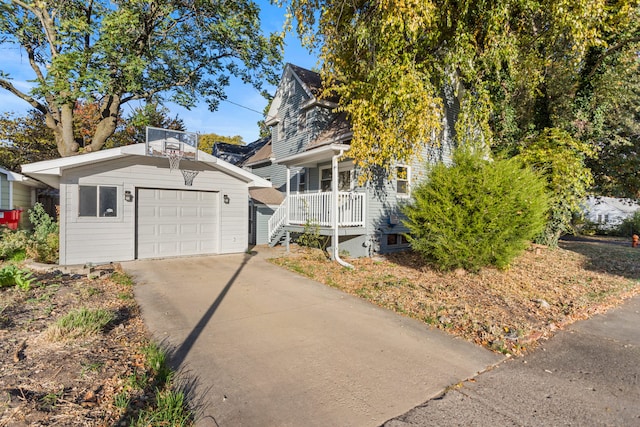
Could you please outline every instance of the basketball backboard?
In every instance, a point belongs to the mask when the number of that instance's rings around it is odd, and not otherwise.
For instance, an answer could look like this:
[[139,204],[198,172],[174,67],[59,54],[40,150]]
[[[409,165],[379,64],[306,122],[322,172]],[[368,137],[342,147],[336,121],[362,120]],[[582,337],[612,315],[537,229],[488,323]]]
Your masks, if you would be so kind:
[[190,160],[194,161],[197,160],[198,146],[198,136],[196,133],[150,127],[146,127],[146,154],[155,157],[167,157],[173,152],[179,152],[182,159]]

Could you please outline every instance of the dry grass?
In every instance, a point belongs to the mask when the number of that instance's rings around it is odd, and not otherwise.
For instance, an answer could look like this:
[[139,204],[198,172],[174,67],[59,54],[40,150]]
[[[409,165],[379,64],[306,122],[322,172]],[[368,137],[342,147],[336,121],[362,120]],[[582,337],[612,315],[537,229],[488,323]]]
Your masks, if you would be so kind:
[[144,349],[148,342],[147,332],[133,297],[133,287],[117,275],[107,274],[94,280],[82,275],[72,275],[53,272],[36,274],[38,282],[25,291],[15,287],[0,289],[0,426],[107,426],[130,425],[129,419],[135,419],[140,411],[151,409],[155,393],[154,384],[139,382],[139,378],[153,379],[153,372],[147,365]]
[[535,346],[539,339],[546,337],[568,324],[606,310],[640,291],[640,249],[633,249],[625,242],[618,242],[605,239],[590,239],[586,241],[565,241],[555,250],[540,246],[531,246],[506,272],[488,267],[475,274],[459,270],[451,272],[439,272],[425,265],[416,253],[402,253],[378,259],[355,259],[349,261],[356,267],[352,272],[330,261],[319,251],[299,250],[287,256],[271,260],[276,264],[394,311],[420,320],[426,323],[496,351],[518,355]]

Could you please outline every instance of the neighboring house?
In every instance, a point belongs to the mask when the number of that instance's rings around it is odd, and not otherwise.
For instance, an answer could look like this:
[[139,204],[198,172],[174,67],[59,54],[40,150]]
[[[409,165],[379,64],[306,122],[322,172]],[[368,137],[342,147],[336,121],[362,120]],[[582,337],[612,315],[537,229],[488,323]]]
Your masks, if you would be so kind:
[[212,150],[212,155],[230,163],[234,165],[240,165],[252,156],[266,144],[270,143],[270,137],[265,137],[246,145],[242,145],[219,142],[214,143]]
[[[449,162],[452,145],[452,121],[456,108],[455,103],[448,104],[443,125],[444,130],[437,148],[425,148],[421,155],[422,160],[392,166],[390,175],[379,174],[373,181],[361,186],[358,182],[358,171],[349,155],[352,134],[350,125],[344,113],[336,113],[337,99],[320,99],[322,81],[319,74],[287,63],[265,122],[271,129],[272,140],[242,165],[255,174],[271,181],[281,195],[282,203],[276,204],[279,199],[271,194],[267,200],[253,199],[254,211],[250,220],[255,228],[256,243],[278,243],[290,233],[318,229],[319,235],[339,236],[339,249],[356,257],[391,252],[407,248],[406,230],[401,221],[400,205],[409,201],[413,185],[424,176],[426,163],[438,161]],[[332,206],[337,206],[336,215]]]
[[589,196],[586,201],[584,210],[586,220],[594,224],[603,229],[612,229],[618,226],[623,220],[632,216],[640,207],[636,202],[630,199],[595,196]]
[[197,160],[181,160],[179,168],[198,172],[191,185],[180,170],[170,170],[168,158],[155,157],[155,151],[147,150],[145,144],[134,144],[75,156],[23,165],[22,172],[59,189],[60,199],[60,264],[65,265],[119,261],[192,255],[233,253],[246,252],[248,245],[248,198],[250,189],[271,187],[271,183],[247,171],[201,151],[197,152]]
[[36,204],[37,189],[46,188],[44,184],[21,174],[0,168],[0,211],[15,210],[22,210],[19,227],[29,227],[28,210]]

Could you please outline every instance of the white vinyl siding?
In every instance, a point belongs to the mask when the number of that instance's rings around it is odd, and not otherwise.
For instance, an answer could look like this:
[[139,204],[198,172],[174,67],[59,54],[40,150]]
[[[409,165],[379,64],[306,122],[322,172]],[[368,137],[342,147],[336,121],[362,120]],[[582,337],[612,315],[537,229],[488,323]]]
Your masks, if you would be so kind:
[[[190,169],[199,169],[200,173],[191,187],[185,187],[183,175],[176,171],[170,172],[167,159],[132,156],[79,167],[66,172],[61,179],[60,192],[61,209],[65,221],[60,224],[60,264],[65,265],[133,260],[135,256],[135,241],[136,189],[148,188],[205,191],[218,192],[221,198],[225,193],[230,198],[230,204],[219,204],[219,216],[218,253],[237,253],[244,252],[248,245],[248,227],[247,223],[248,211],[248,188],[245,182],[203,164],[195,163],[189,165]],[[97,218],[79,217],[78,195],[79,185],[96,185],[115,186],[119,188],[118,198],[120,214],[112,218]],[[130,202],[124,200],[125,191],[130,191],[134,196],[134,200]]]

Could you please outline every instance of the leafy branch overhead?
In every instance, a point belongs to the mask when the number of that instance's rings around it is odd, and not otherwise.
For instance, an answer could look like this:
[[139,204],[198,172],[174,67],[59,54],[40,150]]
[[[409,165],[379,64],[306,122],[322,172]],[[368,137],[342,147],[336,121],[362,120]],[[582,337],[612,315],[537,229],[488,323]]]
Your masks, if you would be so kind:
[[225,96],[225,88],[233,75],[260,89],[265,82],[276,82],[275,68],[279,65],[283,43],[282,34],[263,34],[260,30],[258,6],[252,0],[190,1],[165,0],[155,1],[118,1],[66,2],[13,0],[0,3],[0,38],[6,43],[17,45],[26,53],[36,85],[28,92],[22,91],[5,70],[0,69],[0,87],[27,102],[46,117],[46,124],[54,133],[58,150],[62,157],[78,153],[80,145],[74,134],[73,122],[74,108],[78,101],[99,104],[99,121],[85,148],[86,152],[98,150],[115,131],[122,106],[130,101],[141,100],[173,101],[188,108],[194,106],[199,99],[204,99],[213,111]]
[[[497,151],[510,150],[517,153],[522,142],[554,128],[569,132],[571,136],[598,148],[612,160],[611,152],[638,143],[631,123],[638,123],[637,109],[620,108],[626,105],[637,106],[640,98],[636,77],[639,69],[640,7],[637,0],[501,0],[492,2],[436,0],[384,0],[345,2],[341,0],[282,0],[289,8],[290,18],[301,38],[309,47],[317,49],[323,62],[322,74],[329,91],[340,96],[340,108],[349,114],[353,128],[352,155],[363,168],[389,167],[397,160],[404,162],[427,145],[440,143],[442,131],[452,135],[457,143],[483,143]],[[604,181],[612,174],[600,173]]]

